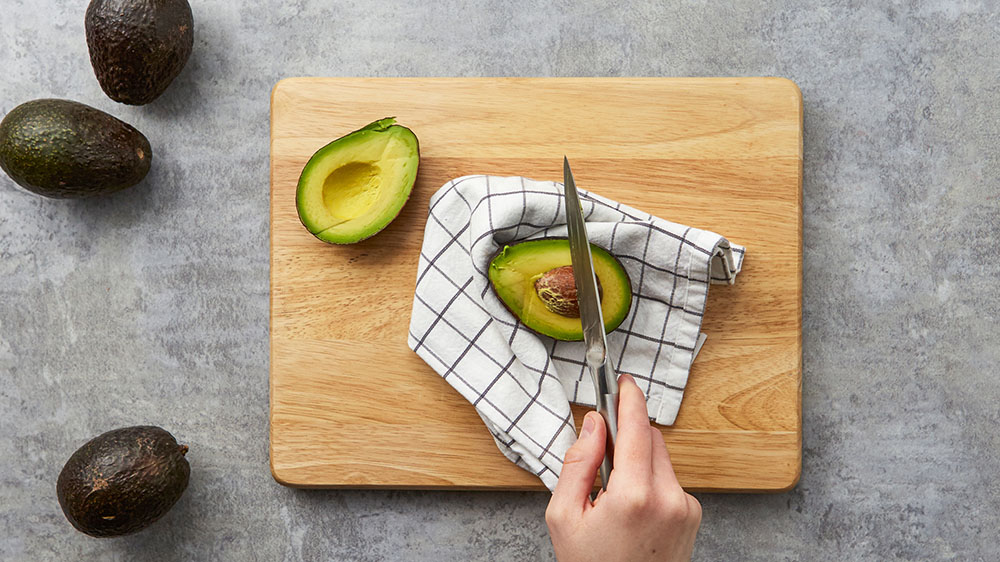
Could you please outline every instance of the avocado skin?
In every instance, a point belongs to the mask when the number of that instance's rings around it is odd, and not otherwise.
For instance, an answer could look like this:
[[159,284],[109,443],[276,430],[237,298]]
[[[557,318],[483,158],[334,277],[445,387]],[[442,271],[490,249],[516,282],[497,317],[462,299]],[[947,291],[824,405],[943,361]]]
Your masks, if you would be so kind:
[[151,102],[162,94],[185,66],[193,49],[193,16],[188,0],[91,0],[85,18],[86,37],[93,69],[103,90],[112,100],[131,105],[143,105]]
[[72,525],[80,531],[94,537],[120,536],[138,531],[148,526],[164,515],[181,496],[188,484],[190,468],[184,456],[189,448],[178,444],[172,435],[164,429],[153,426],[134,426],[109,431],[89,441],[74,453],[63,468],[57,480],[57,496],[64,513]]
[[133,127],[104,112],[77,102],[55,99],[41,99],[27,102],[11,110],[0,123],[0,167],[17,183],[29,191],[51,198],[82,198],[114,192],[139,183],[149,171],[152,158],[151,146],[145,136]]

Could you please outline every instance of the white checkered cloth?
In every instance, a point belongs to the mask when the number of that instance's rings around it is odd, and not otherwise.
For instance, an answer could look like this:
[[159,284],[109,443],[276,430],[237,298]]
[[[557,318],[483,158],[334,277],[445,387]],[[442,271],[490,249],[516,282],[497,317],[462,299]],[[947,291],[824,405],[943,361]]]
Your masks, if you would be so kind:
[[[467,176],[448,181],[431,199],[419,264],[408,341],[409,346],[477,409],[501,451],[519,466],[534,473],[552,490],[557,482],[566,450],[576,441],[570,402],[594,406],[595,391],[584,360],[584,343],[559,341],[528,331],[492,292],[487,275],[489,261],[505,245],[528,239],[567,236],[562,184],[515,177]],[[608,348],[616,371],[630,373],[647,395],[648,416],[660,424],[672,424],[679,409],[691,364],[704,338],[700,331],[709,283],[731,284],[741,267],[745,250],[717,234],[669,222],[580,189],[589,240],[618,258],[632,279],[632,308],[620,327],[608,335]]]

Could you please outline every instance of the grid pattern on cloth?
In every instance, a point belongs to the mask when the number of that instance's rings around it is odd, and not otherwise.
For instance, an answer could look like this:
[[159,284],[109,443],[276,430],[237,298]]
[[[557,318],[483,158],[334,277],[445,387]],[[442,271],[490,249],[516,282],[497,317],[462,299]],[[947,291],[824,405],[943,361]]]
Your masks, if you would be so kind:
[[[567,236],[562,184],[516,177],[466,176],[451,180],[432,196],[420,256],[407,345],[473,405],[507,458],[535,474],[553,490],[566,452],[575,440],[570,403],[594,405],[595,392],[585,365],[583,343],[558,341],[527,330],[491,292],[487,272],[491,258],[506,245],[529,239]],[[706,337],[700,331],[709,284],[732,284],[742,265],[745,250],[714,233],[672,223],[580,189],[580,196],[590,241],[618,258],[632,280],[633,299],[630,311],[620,327],[608,335],[608,346],[616,372],[629,372],[646,392],[648,416],[659,424],[672,424],[679,409],[691,364]]]

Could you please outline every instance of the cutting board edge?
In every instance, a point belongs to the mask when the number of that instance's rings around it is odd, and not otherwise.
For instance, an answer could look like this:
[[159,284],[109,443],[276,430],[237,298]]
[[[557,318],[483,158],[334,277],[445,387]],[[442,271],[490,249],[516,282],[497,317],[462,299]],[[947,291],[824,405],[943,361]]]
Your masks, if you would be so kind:
[[[296,489],[325,489],[342,490],[355,489],[378,490],[419,490],[442,491],[548,491],[540,480],[530,485],[470,485],[466,484],[417,485],[402,483],[363,484],[334,482],[324,483],[307,482],[292,476],[286,476],[276,467],[273,445],[269,449],[271,475],[275,482],[285,487]],[[687,486],[683,488],[690,493],[738,493],[777,494],[789,492],[797,486],[802,477],[801,431],[798,431],[798,454],[796,460],[787,474],[781,474],[781,483],[776,485],[755,487],[731,487]],[[599,483],[595,483],[595,488],[599,489]]]
[[707,76],[703,77],[683,76],[637,76],[598,77],[586,76],[532,77],[522,76],[518,77],[504,76],[432,76],[428,77],[414,76],[386,77],[358,76],[290,76],[278,80],[272,88],[271,98],[273,103],[274,94],[279,90],[297,82],[340,81],[354,81],[361,80],[373,82],[425,81],[444,82],[452,81],[489,82],[503,82],[514,83],[526,81],[545,81],[553,83],[568,83],[584,80],[590,82],[620,82],[624,81],[651,82],[669,81],[698,83],[707,81],[730,82],[757,81],[774,81],[783,83],[793,88],[801,104],[802,97],[801,90],[797,83],[789,78],[781,76]]
[[[549,492],[541,483],[531,486],[513,486],[509,485],[495,486],[452,486],[444,485],[440,486],[397,484],[361,485],[353,484],[297,484],[284,481],[275,478],[276,482],[284,487],[305,490],[388,490],[421,491],[476,492]],[[800,478],[797,474],[787,486],[754,488],[698,487],[685,487],[684,490],[689,493],[740,494],[777,494],[786,493],[794,489],[798,484]],[[599,490],[600,486],[596,485],[594,490]]]

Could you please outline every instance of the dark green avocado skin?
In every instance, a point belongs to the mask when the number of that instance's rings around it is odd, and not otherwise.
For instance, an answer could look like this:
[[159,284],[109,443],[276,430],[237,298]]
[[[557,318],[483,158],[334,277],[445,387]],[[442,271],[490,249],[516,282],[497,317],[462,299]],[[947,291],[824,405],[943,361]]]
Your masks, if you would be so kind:
[[57,480],[57,496],[64,513],[72,525],[82,532],[95,537],[121,536],[141,530],[163,516],[181,496],[188,484],[190,468],[184,456],[189,448],[178,444],[172,435],[164,429],[153,426],[136,426],[112,430],[91,440],[74,453],[63,468]]
[[90,106],[68,100],[45,99],[26,102],[12,109],[0,123],[0,168],[22,187],[37,194],[58,199],[82,198],[114,192],[139,183],[148,173],[154,155],[146,137],[129,124]]
[[93,69],[103,90],[112,100],[131,105],[143,105],[151,102],[162,94],[185,66],[193,49],[193,15],[187,0],[91,0],[85,18],[86,37]]
[[41,99],[25,103],[11,110],[0,123],[0,167],[18,184],[32,192],[51,198],[81,198],[110,193],[135,185],[145,177],[150,168],[152,157],[150,144],[144,135],[131,126],[104,112],[77,102],[55,99]]

